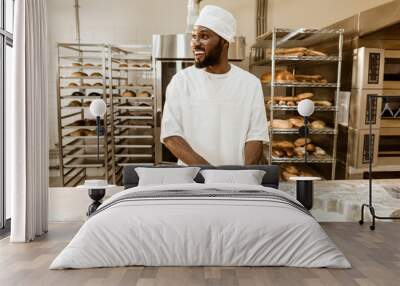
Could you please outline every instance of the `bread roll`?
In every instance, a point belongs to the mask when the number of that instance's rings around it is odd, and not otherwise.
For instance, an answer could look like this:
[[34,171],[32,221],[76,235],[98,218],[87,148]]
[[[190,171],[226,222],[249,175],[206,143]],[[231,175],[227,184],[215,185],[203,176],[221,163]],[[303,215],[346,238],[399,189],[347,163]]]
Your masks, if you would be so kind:
[[299,174],[299,170],[296,166],[292,165],[287,165],[283,167],[284,169],[285,170],[290,173],[295,174]]
[[142,91],[136,95],[138,96],[136,97],[151,97],[151,94],[147,91]]
[[272,146],[278,148],[282,149],[289,148],[293,148],[295,147],[293,143],[289,141],[285,140],[280,140],[282,141],[274,141],[272,144]]
[[93,86],[89,83],[84,83],[83,82],[82,87],[90,87]]
[[292,148],[284,148],[283,150],[286,154],[286,156],[290,158],[293,157],[294,153],[294,149]]
[[272,156],[277,157],[282,157],[286,154],[281,150],[276,148],[272,148]]
[[286,105],[286,101],[282,100],[281,99],[278,103],[278,105]]
[[299,98],[294,96],[274,96],[274,100],[279,101],[299,101]]
[[321,120],[316,120],[312,122],[310,126],[313,129],[324,129],[326,126],[325,122]]
[[98,72],[94,72],[89,76],[94,77],[102,77],[102,74]]
[[303,126],[304,126],[304,122],[303,118],[299,117],[292,117],[294,118],[289,118],[289,120],[294,127],[299,128]]
[[[295,140],[294,145],[297,147],[302,147],[306,145],[306,139],[304,138],[297,138],[299,139]],[[311,139],[309,138],[307,138],[307,144],[311,143]]]
[[310,56],[327,56],[326,54],[322,52],[309,49],[308,48],[305,52],[305,55]]
[[101,87],[104,85],[100,82],[97,82],[93,84],[93,86],[97,86]]
[[84,94],[82,92],[76,91],[72,93],[71,96],[84,96]]
[[82,105],[80,101],[74,100],[70,102],[69,102],[67,106],[70,107],[81,107]]
[[315,175],[311,172],[306,170],[302,170],[300,173],[301,176],[306,177],[312,177]]
[[303,147],[298,147],[294,148],[294,153],[296,157],[304,157],[305,153],[305,148]]
[[323,78],[321,75],[295,75],[295,80],[301,82],[318,82],[324,79]]
[[293,125],[288,120],[274,119],[271,124],[272,128],[287,129],[289,129],[293,127]]
[[145,68],[150,68],[150,65],[145,63],[146,64],[142,64],[142,67]]
[[73,77],[86,77],[89,75],[83,72],[77,71],[79,72],[74,72],[70,75]]
[[86,63],[82,66],[87,67],[94,67],[94,65],[90,63]]
[[293,101],[288,101],[287,104],[287,106],[296,106],[296,103]]
[[136,95],[137,94],[133,91],[127,90],[122,93],[122,97],[135,97]]
[[75,62],[71,64],[73,65],[71,66],[76,67],[81,67],[81,63]]
[[270,72],[266,72],[262,74],[260,78],[261,82],[266,83],[268,83],[272,81],[272,76]]
[[[292,73],[289,72],[285,70],[277,70],[275,73],[275,81],[280,82],[294,81],[295,79]],[[266,83],[268,83],[272,81],[272,76],[270,72],[266,72],[261,75],[261,82]]]
[[72,82],[68,84],[68,87],[78,87],[78,84],[73,82]]
[[327,155],[326,151],[321,148],[317,146],[315,149],[315,151],[313,153],[314,156],[321,158],[326,156]]
[[321,100],[317,101],[313,101],[316,106],[331,107],[332,105],[333,104],[329,101],[325,100]]
[[138,64],[133,64],[132,67],[137,68],[139,68],[142,67]]
[[275,54],[280,55],[303,55],[306,51],[307,49],[304,47],[296,47],[294,48],[278,48],[275,50]]
[[96,92],[92,92],[87,95],[89,96],[99,96],[99,97],[102,95]]
[[314,152],[316,150],[316,146],[314,144],[310,143],[311,144],[307,144],[306,149],[306,151],[310,152]]
[[128,64],[124,63],[120,63],[119,66],[121,68],[127,68],[128,66]]
[[314,96],[314,94],[312,93],[302,93],[295,96],[298,98],[300,99],[298,100],[308,99]]

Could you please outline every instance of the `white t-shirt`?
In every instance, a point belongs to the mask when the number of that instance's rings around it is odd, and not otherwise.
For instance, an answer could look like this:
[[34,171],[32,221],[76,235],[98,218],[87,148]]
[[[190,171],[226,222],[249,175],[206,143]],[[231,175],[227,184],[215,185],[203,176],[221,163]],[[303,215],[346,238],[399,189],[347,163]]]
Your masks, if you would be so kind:
[[[231,64],[231,69],[226,74],[215,74],[207,72],[203,69],[199,69],[194,66],[189,67],[179,72],[173,77],[166,90],[166,97],[161,126],[161,142],[164,143],[164,139],[171,136],[182,136],[193,149],[197,153],[213,165],[224,165],[228,164],[239,165],[244,165],[245,159],[244,146],[247,141],[261,141],[265,143],[269,141],[265,108],[262,87],[259,79],[250,73]],[[177,164],[183,164],[180,160]]]

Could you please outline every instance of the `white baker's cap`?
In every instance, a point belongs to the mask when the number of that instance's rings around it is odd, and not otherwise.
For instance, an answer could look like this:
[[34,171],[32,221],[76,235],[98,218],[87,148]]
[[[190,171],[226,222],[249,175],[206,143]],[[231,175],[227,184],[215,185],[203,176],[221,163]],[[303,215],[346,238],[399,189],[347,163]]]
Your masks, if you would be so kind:
[[229,42],[234,42],[234,37],[236,33],[236,20],[233,15],[229,12],[217,6],[211,5],[206,5],[201,11],[194,25],[201,26],[205,27],[210,29]]

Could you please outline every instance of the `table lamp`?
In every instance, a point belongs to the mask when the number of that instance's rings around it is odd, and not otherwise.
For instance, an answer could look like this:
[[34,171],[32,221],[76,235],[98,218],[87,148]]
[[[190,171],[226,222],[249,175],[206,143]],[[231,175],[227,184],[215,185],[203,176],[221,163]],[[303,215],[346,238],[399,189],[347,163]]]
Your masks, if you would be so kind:
[[97,160],[99,160],[99,137],[104,135],[105,131],[104,127],[100,125],[100,118],[105,114],[107,107],[105,102],[101,99],[95,99],[90,105],[90,111],[92,115],[96,117],[96,125],[97,145]]
[[306,151],[308,135],[309,135],[308,120],[309,116],[313,115],[314,109],[314,102],[308,99],[303,99],[305,100],[302,100],[298,103],[297,110],[300,115],[304,117],[304,126],[300,127],[299,130],[299,134],[303,137],[305,138],[305,165],[307,162],[307,151]]

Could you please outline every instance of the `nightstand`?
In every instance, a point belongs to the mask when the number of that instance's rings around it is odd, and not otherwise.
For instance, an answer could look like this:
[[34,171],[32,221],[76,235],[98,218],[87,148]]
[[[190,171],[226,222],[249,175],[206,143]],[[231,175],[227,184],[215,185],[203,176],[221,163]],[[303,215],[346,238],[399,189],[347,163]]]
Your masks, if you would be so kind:
[[290,177],[289,180],[294,181],[296,181],[296,198],[299,202],[303,204],[303,206],[309,210],[312,209],[313,205],[313,182],[322,179],[319,177]]

